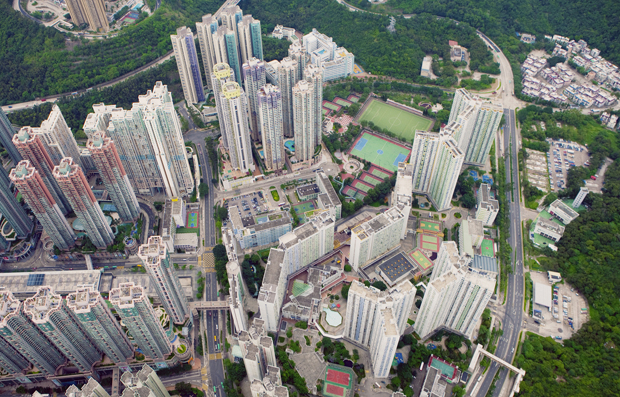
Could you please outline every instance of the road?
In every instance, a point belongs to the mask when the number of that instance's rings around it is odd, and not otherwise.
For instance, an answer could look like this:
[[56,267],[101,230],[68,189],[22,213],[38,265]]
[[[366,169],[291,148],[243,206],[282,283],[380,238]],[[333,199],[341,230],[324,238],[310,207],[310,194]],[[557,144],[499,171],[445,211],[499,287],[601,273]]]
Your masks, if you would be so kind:
[[[206,346],[205,357],[208,353],[209,359],[209,378],[214,386],[217,388],[218,396],[225,396],[225,392],[221,386],[225,379],[223,363],[220,352],[224,349],[224,340],[220,340],[220,335],[224,335],[222,328],[226,326],[224,321],[220,321],[220,311],[205,311],[203,314],[204,330],[206,331]],[[218,288],[216,278],[216,273],[210,272],[205,274],[205,300],[218,300]],[[219,343],[220,350],[216,349]]]

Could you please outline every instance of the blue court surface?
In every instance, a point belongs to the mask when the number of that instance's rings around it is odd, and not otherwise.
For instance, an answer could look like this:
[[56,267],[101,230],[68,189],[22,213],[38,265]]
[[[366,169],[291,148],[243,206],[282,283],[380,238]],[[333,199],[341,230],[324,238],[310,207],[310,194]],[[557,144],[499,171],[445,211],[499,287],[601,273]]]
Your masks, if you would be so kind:
[[295,151],[295,147],[294,140],[288,140],[284,142],[285,147],[291,152],[294,153]]
[[381,155],[383,154],[383,150],[379,150],[381,149],[377,150],[377,152],[380,156]]
[[396,360],[398,364],[403,363],[404,363],[404,361],[402,353],[396,353],[395,356],[395,360]]
[[406,159],[407,155],[401,153],[400,155],[399,153],[395,160],[393,164],[395,166],[399,166],[397,165],[401,162],[404,162]]
[[[368,141],[366,138],[361,138],[355,146],[354,148],[355,150],[359,150],[361,151],[364,147]],[[380,154],[382,154],[381,152]]]
[[269,221],[268,217],[266,216],[262,217],[259,217],[255,218],[256,223],[259,224],[265,223]]

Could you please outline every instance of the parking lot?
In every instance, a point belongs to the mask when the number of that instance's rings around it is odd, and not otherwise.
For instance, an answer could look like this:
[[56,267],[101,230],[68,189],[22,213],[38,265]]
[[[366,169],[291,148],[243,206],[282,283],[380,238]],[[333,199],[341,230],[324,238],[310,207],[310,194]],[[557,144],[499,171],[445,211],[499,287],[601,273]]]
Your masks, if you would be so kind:
[[251,217],[263,213],[268,212],[269,209],[263,191],[259,191],[251,193],[245,195],[239,196],[226,200],[223,205],[227,208],[237,206],[241,214],[241,218]]
[[589,158],[588,151],[586,147],[577,143],[561,139],[555,140],[548,138],[547,141],[550,145],[550,150],[547,154],[547,156],[551,191],[557,191],[566,188],[566,183],[569,169],[576,166],[589,166]]
[[[570,338],[588,319],[588,315],[580,313],[582,308],[587,309],[587,305],[585,300],[581,294],[569,285],[565,283],[563,284],[556,284],[553,290],[554,294],[551,313],[543,309],[542,320],[534,318],[528,318],[527,325],[527,329],[545,337],[550,336],[560,342],[564,339]],[[546,272],[531,272],[531,278],[534,283],[549,283]],[[534,320],[540,321],[538,325]]]

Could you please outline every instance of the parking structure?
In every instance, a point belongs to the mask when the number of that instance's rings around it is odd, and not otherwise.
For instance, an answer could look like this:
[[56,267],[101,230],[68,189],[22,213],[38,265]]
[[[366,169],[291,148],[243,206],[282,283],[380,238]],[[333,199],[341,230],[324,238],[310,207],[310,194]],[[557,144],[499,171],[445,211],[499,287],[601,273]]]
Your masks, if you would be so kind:
[[[225,201],[223,205],[227,208],[235,206],[238,208],[242,218],[246,218],[254,216],[258,214],[264,213],[269,211],[269,208],[263,192],[261,190],[243,195],[234,197]],[[223,225],[226,226],[226,221]]]

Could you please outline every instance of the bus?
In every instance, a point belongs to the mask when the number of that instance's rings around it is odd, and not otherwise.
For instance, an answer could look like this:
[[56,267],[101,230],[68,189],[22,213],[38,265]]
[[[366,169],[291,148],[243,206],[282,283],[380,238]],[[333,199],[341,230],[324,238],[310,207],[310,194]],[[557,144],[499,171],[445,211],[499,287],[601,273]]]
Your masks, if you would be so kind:
[[277,205],[280,207],[282,207],[286,205],[286,203],[281,203]]
[[214,388],[214,393],[217,394],[217,390],[215,385],[213,388]]

